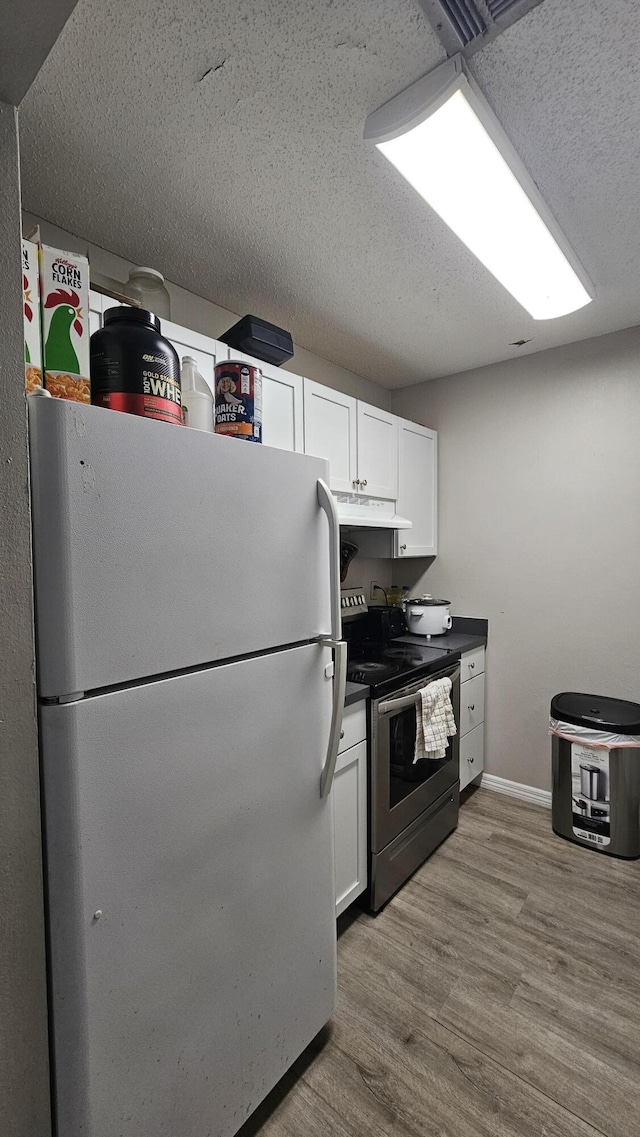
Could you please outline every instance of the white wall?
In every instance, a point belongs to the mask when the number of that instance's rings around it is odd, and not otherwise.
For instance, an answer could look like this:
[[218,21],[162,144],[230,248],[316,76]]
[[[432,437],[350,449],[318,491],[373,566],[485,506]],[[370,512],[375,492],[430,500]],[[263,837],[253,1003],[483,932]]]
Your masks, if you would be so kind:
[[[298,345],[294,345],[295,355],[283,369],[293,371],[379,407],[389,410],[391,392],[371,381],[310,352]],[[173,322],[217,339],[244,314],[234,313],[167,281],[167,288],[171,296],[171,313]],[[88,254],[92,272],[121,281],[126,280],[132,263],[89,243],[86,239],[69,233],[31,214],[23,213],[23,229],[26,235],[36,224],[40,224],[42,240],[61,249]]]
[[455,613],[488,617],[490,622],[487,685],[487,771],[540,788],[549,788],[548,712],[551,695],[566,689],[640,699],[640,327],[394,392],[392,410],[439,429],[440,553],[429,568],[423,561],[414,568],[416,586],[451,599]]
[[20,230],[20,206],[17,127],[14,107],[0,102],[0,262],[3,268],[0,295],[0,389],[3,393],[0,420],[0,620],[2,647],[0,654],[0,1129],[3,1137],[45,1137],[50,1131],[50,1120],[38,758],[35,702],[29,488],[24,366]]

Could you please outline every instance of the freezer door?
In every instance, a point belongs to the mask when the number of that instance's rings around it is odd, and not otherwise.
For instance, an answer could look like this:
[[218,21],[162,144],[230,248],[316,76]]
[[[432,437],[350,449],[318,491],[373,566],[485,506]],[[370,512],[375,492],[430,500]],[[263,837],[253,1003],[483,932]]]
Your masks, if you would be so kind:
[[329,590],[329,535],[327,519],[318,502],[317,479],[329,477],[324,460],[63,400],[31,399],[30,409],[39,692],[43,698],[84,692],[331,634]]
[[320,798],[319,783],[331,711],[331,681],[323,676],[331,651],[310,645],[41,710],[50,934],[50,960],[57,1133],[62,1137],[224,1137],[236,1130],[330,1017],[335,1003],[336,965],[331,800]]

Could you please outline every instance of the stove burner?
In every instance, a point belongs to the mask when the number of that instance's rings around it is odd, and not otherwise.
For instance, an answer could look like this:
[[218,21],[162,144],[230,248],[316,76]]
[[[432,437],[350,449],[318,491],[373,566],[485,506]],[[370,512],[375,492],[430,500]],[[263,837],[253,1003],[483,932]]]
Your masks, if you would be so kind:
[[412,664],[418,666],[422,663],[424,658],[419,649],[417,651],[408,645],[402,645],[395,647],[388,645],[384,647],[384,653],[385,657],[401,659],[408,664]]
[[362,660],[357,662],[354,669],[368,675],[372,675],[384,673],[390,675],[396,673],[400,670],[399,665],[383,662]]

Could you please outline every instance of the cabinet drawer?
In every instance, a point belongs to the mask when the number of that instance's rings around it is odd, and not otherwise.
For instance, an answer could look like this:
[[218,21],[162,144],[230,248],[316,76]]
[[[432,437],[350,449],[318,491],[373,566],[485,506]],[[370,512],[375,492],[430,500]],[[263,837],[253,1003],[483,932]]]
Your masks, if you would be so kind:
[[463,683],[484,672],[485,668],[484,656],[485,658],[485,651],[484,647],[479,647],[462,655],[461,662],[461,682]]
[[484,764],[484,725],[482,724],[473,729],[470,733],[460,739],[459,750],[460,778],[460,788],[462,789],[473,780],[482,772]]
[[338,754],[340,754],[357,743],[366,740],[367,727],[366,702],[365,700],[344,709]]
[[460,736],[463,737],[484,722],[484,675],[480,674],[469,680],[461,686],[460,697]]

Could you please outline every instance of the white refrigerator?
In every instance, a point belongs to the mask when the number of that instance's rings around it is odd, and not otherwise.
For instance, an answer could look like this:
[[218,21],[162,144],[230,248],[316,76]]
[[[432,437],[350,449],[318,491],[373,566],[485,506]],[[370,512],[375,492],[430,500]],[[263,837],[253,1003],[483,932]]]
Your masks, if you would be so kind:
[[340,636],[338,523],[322,460],[60,400],[31,398],[30,406],[38,667],[54,1105],[58,1137],[220,1137],[233,1135],[332,1014],[335,1000],[336,960],[330,787],[336,758],[344,692],[346,656]]

